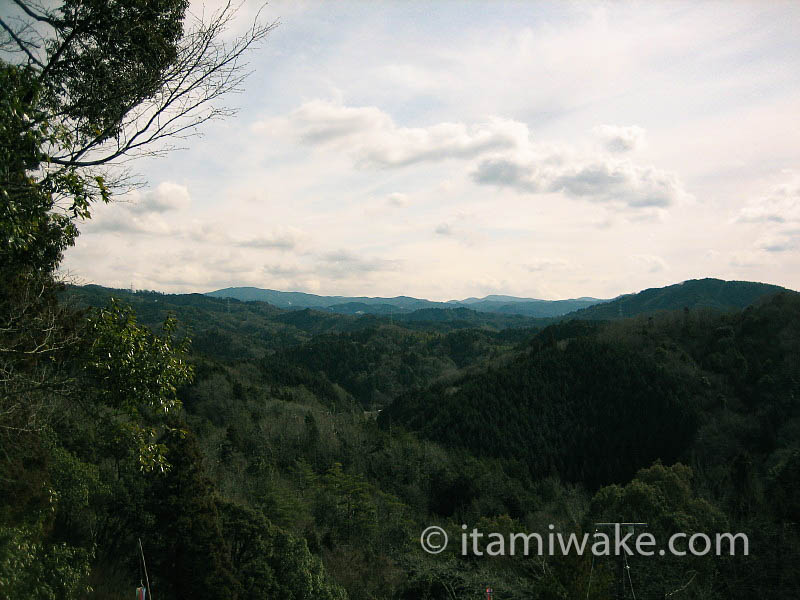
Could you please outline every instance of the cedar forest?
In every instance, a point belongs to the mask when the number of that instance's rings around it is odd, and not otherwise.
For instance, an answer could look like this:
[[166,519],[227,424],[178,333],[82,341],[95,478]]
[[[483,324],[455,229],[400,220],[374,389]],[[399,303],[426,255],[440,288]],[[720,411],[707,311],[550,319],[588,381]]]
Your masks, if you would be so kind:
[[[0,598],[130,598],[143,577],[140,539],[154,600],[191,598],[262,599],[481,598],[489,585],[497,598],[609,598],[617,587],[616,561],[588,556],[460,556],[457,543],[440,555],[425,554],[418,537],[428,525],[440,525],[456,540],[465,524],[487,532],[586,532],[598,521],[644,521],[659,540],[677,532],[746,532],[750,555],[630,557],[629,584],[639,598],[715,598],[797,597],[800,587],[800,298],[796,292],[714,280],[686,282],[659,312],[635,307],[636,295],[615,301],[624,308],[542,318],[432,308],[395,318],[280,309],[262,302],[67,285],[57,268],[95,202],[109,202],[126,183],[107,167],[119,158],[160,151],[159,143],[224,112],[210,103],[241,81],[238,59],[272,27],[257,24],[232,46],[220,46],[216,36],[233,13],[223,11],[207,24],[184,24],[185,0],[66,1],[53,10],[19,0],[26,23],[2,19],[4,59],[0,60],[0,255]],[[735,300],[727,311],[701,306],[696,294],[714,286]],[[33,44],[29,35],[47,29],[46,44]]]

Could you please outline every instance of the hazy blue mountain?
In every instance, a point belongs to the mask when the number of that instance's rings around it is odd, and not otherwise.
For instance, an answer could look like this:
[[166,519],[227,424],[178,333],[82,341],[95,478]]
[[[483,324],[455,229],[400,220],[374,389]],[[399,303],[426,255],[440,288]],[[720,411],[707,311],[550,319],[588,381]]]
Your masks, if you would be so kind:
[[377,314],[384,315],[401,314],[423,309],[431,309],[467,307],[475,311],[534,317],[556,317],[605,301],[587,297],[576,299],[551,301],[502,295],[490,295],[483,298],[470,298],[445,302],[438,302],[404,296],[390,298],[372,297],[323,296],[298,292],[287,292],[249,287],[233,287],[210,292],[206,295],[221,298],[232,298],[243,301],[259,301],[266,302],[280,308],[291,309],[314,308],[320,310],[327,310],[342,314]]
[[486,302],[490,302],[504,304],[519,302],[538,301],[538,300],[531,298],[525,298],[503,295],[489,295],[482,298],[471,297],[463,300],[453,300],[452,302],[460,304],[469,305]]
[[207,293],[206,295],[214,297],[228,297],[244,301],[258,301],[267,302],[280,308],[298,309],[307,308],[327,308],[342,304],[357,303],[369,306],[376,305],[390,305],[403,310],[416,310],[422,308],[440,307],[445,308],[451,307],[446,303],[436,302],[404,296],[390,298],[366,297],[322,296],[299,292],[287,292],[249,287],[231,287]]
[[623,318],[656,311],[703,307],[721,310],[739,309],[751,304],[761,297],[785,289],[778,286],[754,282],[730,281],[709,278],[692,280],[662,288],[647,289],[637,293],[623,295],[609,301],[588,297],[552,301],[501,295],[489,295],[483,298],[473,297],[445,302],[437,302],[405,296],[389,298],[365,297],[323,296],[298,292],[286,292],[248,287],[235,287],[211,292],[206,295],[221,298],[228,297],[244,301],[259,300],[284,309],[301,309],[310,308],[342,314],[400,315],[426,309],[452,309],[464,307],[477,312],[543,318],[557,318],[568,314],[576,318],[596,320]]
[[325,297],[299,292],[286,292],[250,287],[231,287],[207,293],[207,296],[222,298],[231,298],[243,301],[263,301],[280,308],[303,308],[326,307],[334,300],[346,303],[349,299],[338,297]]
[[569,316],[577,319],[602,320],[624,318],[661,311],[677,310],[685,308],[707,308],[724,311],[735,310],[747,307],[763,297],[787,290],[779,286],[755,282],[737,281],[728,281],[710,278],[691,280],[661,288],[650,288],[637,293],[624,295],[610,301],[595,305],[573,312]]

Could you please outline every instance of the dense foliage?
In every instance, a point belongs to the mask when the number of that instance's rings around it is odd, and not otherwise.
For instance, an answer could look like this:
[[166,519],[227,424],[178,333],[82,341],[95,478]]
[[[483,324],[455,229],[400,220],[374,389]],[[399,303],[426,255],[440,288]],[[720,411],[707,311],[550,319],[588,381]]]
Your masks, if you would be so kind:
[[[196,381],[181,390],[185,421],[209,488],[213,488],[224,539],[214,547],[227,548],[225,502],[254,513],[304,543],[349,597],[477,597],[488,582],[505,597],[608,597],[618,582],[616,561],[583,557],[479,559],[448,552],[435,558],[420,551],[417,536],[426,525],[439,523],[457,540],[463,523],[489,531],[545,532],[551,523],[564,532],[592,531],[594,521],[643,520],[660,539],[678,531],[745,531],[751,538],[751,556],[630,558],[631,577],[637,596],[658,597],[676,590],[685,597],[749,598],[765,589],[791,595],[798,586],[794,565],[800,549],[796,533],[800,412],[797,402],[800,296],[784,292],[737,313],[682,311],[609,323],[563,321],[539,331],[524,329],[409,329],[370,317],[326,316],[326,329],[296,329],[278,345],[276,334],[250,338],[252,352],[234,359],[223,345],[192,352]],[[136,304],[154,300],[176,308],[178,319],[195,319],[199,305],[218,336],[236,339],[242,315],[262,313],[264,326],[314,324],[319,313],[283,312],[260,304],[96,289],[70,291],[71,303],[116,294]]]

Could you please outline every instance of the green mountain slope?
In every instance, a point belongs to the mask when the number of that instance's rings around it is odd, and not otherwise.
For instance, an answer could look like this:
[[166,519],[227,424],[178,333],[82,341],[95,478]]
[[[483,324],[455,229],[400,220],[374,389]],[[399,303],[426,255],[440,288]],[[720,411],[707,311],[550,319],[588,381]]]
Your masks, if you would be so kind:
[[753,303],[764,296],[786,290],[779,286],[755,282],[735,281],[728,281],[710,278],[695,280],[691,280],[661,288],[646,289],[638,293],[621,296],[611,301],[585,308],[569,314],[570,318],[601,320],[624,318],[660,311],[678,310],[685,308],[706,308],[724,311],[741,309]]

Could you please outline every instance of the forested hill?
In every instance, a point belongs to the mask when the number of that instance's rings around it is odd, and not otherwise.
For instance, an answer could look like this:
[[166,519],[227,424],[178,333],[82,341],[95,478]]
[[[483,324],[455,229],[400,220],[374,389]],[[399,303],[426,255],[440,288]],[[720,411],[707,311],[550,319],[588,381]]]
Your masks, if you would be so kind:
[[425,309],[394,317],[380,317],[372,315],[349,316],[311,310],[282,310],[262,302],[243,302],[195,294],[177,295],[140,291],[117,290],[96,286],[68,287],[66,294],[67,301],[79,307],[103,307],[113,298],[134,307],[139,323],[158,331],[168,314],[176,315],[181,332],[191,336],[193,354],[199,360],[232,364],[248,361],[256,363],[261,374],[259,381],[276,389],[304,387],[313,392],[322,405],[379,410],[405,391],[425,386],[441,377],[452,376],[458,370],[507,353],[549,322],[515,315],[480,313],[465,308]]
[[[67,296],[78,305],[102,307],[113,297],[130,304],[143,324],[154,327],[162,323],[167,314],[174,313],[183,330],[191,334],[195,351],[220,358],[254,358],[271,351],[306,342],[316,335],[344,333],[379,327],[398,327],[406,330],[447,332],[475,328],[491,331],[510,329],[533,330],[542,328],[559,320],[609,320],[663,311],[700,307],[718,310],[737,310],[783,288],[759,283],[705,279],[689,281],[663,288],[649,289],[563,315],[537,318],[522,315],[524,311],[556,314],[571,302],[594,303],[593,299],[546,302],[492,295],[484,299],[467,299],[462,303],[439,303],[432,307],[410,297],[399,297],[404,302],[402,309],[386,304],[366,304],[359,302],[326,307],[321,305],[332,298],[306,294],[275,292],[282,304],[292,301],[320,304],[318,309],[280,308],[264,301],[244,300],[205,294],[165,294],[157,292],[114,289],[94,285],[69,286]],[[255,288],[231,288],[241,290],[263,291]],[[536,303],[538,308],[526,309]]]
[[400,328],[405,330],[447,332],[470,328],[479,328],[492,332],[511,328],[522,329],[536,329],[547,325],[552,321],[511,314],[483,313],[464,308],[423,309],[402,314],[374,315],[348,315],[310,309],[284,310],[262,301],[240,301],[229,298],[218,298],[200,294],[165,294],[157,292],[116,289],[93,285],[67,287],[66,298],[78,306],[103,307],[114,297],[132,306],[140,322],[152,328],[158,327],[169,313],[175,315],[183,331],[190,333],[195,351],[219,358],[255,358],[267,351],[272,351],[309,341],[314,335],[346,333],[381,327]]
[[606,303],[598,304],[570,313],[569,318],[592,320],[603,320],[625,318],[662,311],[677,310],[685,308],[707,308],[722,311],[738,310],[747,307],[761,298],[785,290],[779,286],[755,282],[739,281],[728,281],[711,278],[691,280],[661,288],[650,288],[634,294],[626,294]]
[[522,460],[535,478],[551,475],[593,487],[628,481],[639,468],[656,460],[667,462],[700,460],[715,480],[712,485],[723,485],[728,463],[744,450],[768,464],[797,442],[794,434],[800,427],[800,293],[784,292],[739,313],[716,314],[695,309],[604,324],[573,321],[550,326],[530,339],[527,350],[503,366],[488,365],[485,369],[405,395],[380,414],[383,427],[403,426],[427,438],[483,456]]
[[[297,592],[297,600],[338,600],[471,598],[489,582],[509,598],[586,598],[597,600],[614,595],[615,562],[599,560],[592,573],[591,557],[544,557],[544,569],[531,569],[531,558],[479,561],[458,556],[455,548],[434,559],[419,548],[419,533],[435,523],[457,537],[464,522],[487,531],[546,531],[551,522],[561,531],[586,531],[595,521],[644,520],[659,539],[676,531],[745,531],[750,537],[751,555],[631,562],[637,597],[657,597],[687,584],[685,598],[712,598],[795,597],[798,589],[800,498],[800,295],[790,291],[763,298],[747,309],[723,312],[696,307],[606,322],[570,319],[542,321],[455,308],[419,310],[402,316],[344,315],[314,310],[283,310],[262,302],[84,287],[66,291],[73,306],[105,306],[112,296],[135,307],[139,321],[154,329],[171,311],[194,340],[188,358],[196,377],[179,389],[186,442],[163,437],[175,467],[167,477],[138,478],[134,464],[123,468],[93,449],[71,420],[61,427],[72,451],[103,465],[102,477],[116,489],[113,502],[99,493],[80,509],[60,509],[60,528],[77,513],[108,524],[96,537],[104,553],[97,563],[96,597],[118,598],[108,592],[130,578],[137,564],[119,548],[117,529],[141,535],[149,547],[148,566],[160,591],[179,580],[169,562],[178,551],[214,556],[219,564],[202,567],[211,578],[231,572],[237,581],[219,587],[248,589],[256,599],[265,582],[277,581],[286,591],[304,581],[326,582],[318,591]],[[170,517],[184,503],[207,536],[187,536]],[[84,540],[69,529],[68,540]]]

